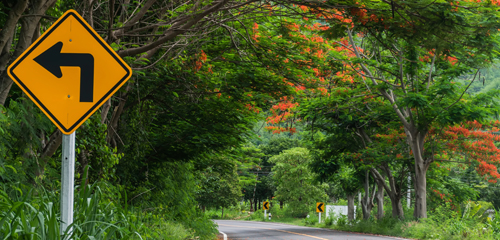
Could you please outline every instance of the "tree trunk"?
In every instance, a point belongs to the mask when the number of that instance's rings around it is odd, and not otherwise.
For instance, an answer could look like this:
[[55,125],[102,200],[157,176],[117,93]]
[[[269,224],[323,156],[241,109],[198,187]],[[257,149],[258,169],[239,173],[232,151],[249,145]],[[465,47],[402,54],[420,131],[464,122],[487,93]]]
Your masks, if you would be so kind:
[[370,196],[369,183],[369,171],[366,171],[366,173],[364,185],[365,194],[360,203],[362,210],[363,215],[363,219],[365,220],[369,219],[373,205],[372,200]]
[[[22,18],[18,18],[21,25],[21,29],[15,51],[10,59],[6,60],[6,62],[11,62],[22,54],[33,42],[37,38],[34,38],[38,26],[42,15],[44,15],[48,8],[50,8],[57,0],[39,0],[37,1],[33,1],[29,10],[27,13],[32,16],[27,16]],[[4,70],[0,77],[0,105],[5,105],[8,96],[13,82],[10,78]],[[25,0],[19,1],[14,10],[19,6],[17,5],[24,5]],[[21,6],[18,9],[23,9]]]
[[221,211],[221,220],[223,218],[224,214],[224,209],[222,206]]
[[58,129],[56,129],[50,136],[41,153],[39,159],[40,157],[40,165],[38,169],[35,173],[37,177],[41,177],[44,173],[45,167],[47,163],[60,146],[62,142],[62,132]]
[[3,49],[5,45],[10,45],[10,40],[16,29],[16,25],[22,14],[28,6],[28,0],[18,0],[16,4],[13,8],[11,8],[8,14],[7,19],[5,23],[2,27],[2,31],[0,31],[0,49]]
[[6,72],[6,68],[9,62],[12,62],[11,54],[10,52],[11,46],[19,19],[28,6],[28,0],[19,0],[9,12],[8,15],[7,20],[2,27],[2,29],[0,32],[0,73],[0,105],[4,105],[9,93],[11,86],[13,82],[8,76]]
[[249,199],[250,203],[250,212],[254,212],[254,207],[252,199]]
[[382,219],[384,216],[384,210],[383,206],[384,202],[384,188],[382,183],[379,183],[379,181],[377,181],[377,191],[376,195],[377,207],[377,219]]
[[391,199],[392,213],[393,218],[397,218],[404,219],[404,214],[401,201],[401,195],[397,194],[393,195],[395,196],[390,196]]
[[283,209],[284,203],[283,201],[280,201],[280,209]]
[[348,220],[350,221],[354,220],[354,203],[355,193],[347,195],[348,205]]
[[411,145],[415,162],[415,203],[414,218],[427,218],[426,190],[426,173],[429,165],[428,164],[423,157],[423,146],[425,138],[426,132],[425,129],[412,134],[412,138]]
[[110,108],[111,108],[111,98],[109,98],[103,105],[101,109],[101,123],[104,124],[106,122],[108,113]]
[[378,184],[382,185],[390,198],[392,207],[393,207],[392,212],[394,218],[404,219],[404,213],[402,209],[401,199],[402,195],[400,186],[396,184],[396,182],[389,167],[386,163],[379,166],[384,170],[384,171],[389,181],[389,185],[387,185],[385,181],[385,177],[381,174],[374,168],[371,169],[371,171],[376,180]]
[[415,202],[414,217],[417,218],[427,218],[427,214],[426,195],[426,170],[422,165],[424,164],[418,164],[416,161],[415,166],[415,171],[416,169],[415,178]]

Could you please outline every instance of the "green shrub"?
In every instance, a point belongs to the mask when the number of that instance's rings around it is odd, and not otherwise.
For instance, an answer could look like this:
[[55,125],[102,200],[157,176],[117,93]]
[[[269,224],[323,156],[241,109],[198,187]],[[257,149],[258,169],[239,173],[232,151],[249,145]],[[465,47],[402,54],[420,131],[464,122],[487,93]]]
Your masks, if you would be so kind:
[[338,199],[336,202],[331,204],[331,205],[340,206],[346,206],[348,205],[348,201],[345,199]]
[[[72,230],[71,235],[64,238],[77,240],[83,239],[160,239],[179,240],[194,237],[194,232],[181,224],[164,219],[162,215],[152,211],[147,212],[137,209],[128,209],[128,206],[122,207],[117,203],[112,201],[105,201],[102,196],[101,184],[93,184],[84,189],[78,189],[75,193],[74,222],[71,226]],[[59,202],[59,197],[55,192],[45,191],[24,193],[22,198],[12,197],[0,189],[0,239],[7,239],[58,240],[62,239],[59,232],[60,223]],[[209,220],[193,219],[193,223],[202,223]],[[204,232],[204,236],[213,237],[214,233]]]
[[343,215],[342,215],[338,217],[336,222],[336,226],[341,227],[342,227],[346,226],[348,221],[347,220],[347,216]]
[[304,225],[314,225],[318,223],[319,221],[319,217],[314,213],[316,212],[310,212],[303,220]]
[[328,218],[325,218],[324,222],[325,226],[329,227],[333,225],[334,221],[334,220],[331,214]]
[[264,220],[264,211],[262,210],[258,210],[254,212],[246,219],[249,220],[260,220],[260,221]]

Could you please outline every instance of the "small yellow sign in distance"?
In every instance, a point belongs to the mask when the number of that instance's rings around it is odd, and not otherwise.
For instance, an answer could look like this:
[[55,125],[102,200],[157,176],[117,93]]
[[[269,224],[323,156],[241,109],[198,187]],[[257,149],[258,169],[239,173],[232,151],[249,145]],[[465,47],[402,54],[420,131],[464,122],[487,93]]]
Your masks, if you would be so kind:
[[8,74],[12,79],[64,134],[71,134],[84,122],[132,76],[132,70],[116,53],[85,21],[75,10],[68,10],[22,54],[8,67]]
[[269,210],[269,202],[268,201],[264,201],[263,204],[263,210]]
[[317,202],[316,212],[324,213],[325,204],[322,202]]

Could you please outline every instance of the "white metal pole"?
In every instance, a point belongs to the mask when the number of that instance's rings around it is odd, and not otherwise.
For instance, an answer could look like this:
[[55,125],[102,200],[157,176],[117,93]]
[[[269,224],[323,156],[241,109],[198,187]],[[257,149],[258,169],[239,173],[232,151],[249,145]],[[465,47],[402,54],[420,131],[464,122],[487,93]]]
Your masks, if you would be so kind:
[[411,203],[411,176],[408,176],[408,183],[407,187],[408,185],[407,198],[407,207],[409,210]]
[[361,192],[359,192],[358,195],[358,203],[360,207],[361,205],[361,200],[362,196],[361,198]]
[[264,220],[267,216],[267,210],[264,210]]
[[[75,160],[75,132],[69,135],[63,134],[62,139],[62,156],[61,179],[61,223],[60,227],[61,239],[70,239],[67,237],[71,235],[72,230],[71,228],[67,231],[69,224],[70,226],[73,222],[74,193],[74,182]],[[64,237],[66,230],[68,235]]]
[[321,212],[319,212],[319,223],[321,223]]

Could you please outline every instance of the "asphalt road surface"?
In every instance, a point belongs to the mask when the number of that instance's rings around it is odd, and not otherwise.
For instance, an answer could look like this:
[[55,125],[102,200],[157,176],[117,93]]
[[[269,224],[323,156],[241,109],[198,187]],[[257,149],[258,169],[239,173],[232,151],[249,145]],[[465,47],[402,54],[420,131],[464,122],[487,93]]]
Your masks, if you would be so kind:
[[280,240],[386,240],[403,239],[401,238],[376,236],[361,234],[343,232],[327,229],[316,228],[297,226],[285,224],[261,222],[242,221],[230,220],[214,220],[219,226],[219,231],[227,235],[227,240],[269,240],[273,239]]

